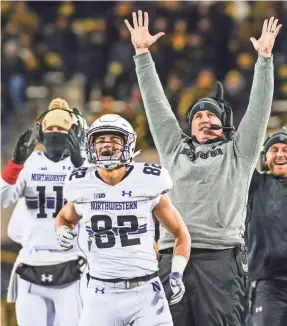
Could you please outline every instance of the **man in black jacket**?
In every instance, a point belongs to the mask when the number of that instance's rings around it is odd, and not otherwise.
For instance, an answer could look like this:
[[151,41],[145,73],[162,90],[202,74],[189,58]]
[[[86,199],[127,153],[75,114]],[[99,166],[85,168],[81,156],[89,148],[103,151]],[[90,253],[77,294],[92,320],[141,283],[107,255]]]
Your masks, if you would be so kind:
[[249,278],[251,282],[250,295],[250,302],[249,321],[254,326],[263,326],[267,325],[278,326],[282,326],[287,325],[287,134],[284,132],[279,132],[268,138],[260,155],[260,161],[261,169],[264,173],[260,174],[255,170],[251,183],[249,193],[249,199],[250,215],[247,232],[248,247]]

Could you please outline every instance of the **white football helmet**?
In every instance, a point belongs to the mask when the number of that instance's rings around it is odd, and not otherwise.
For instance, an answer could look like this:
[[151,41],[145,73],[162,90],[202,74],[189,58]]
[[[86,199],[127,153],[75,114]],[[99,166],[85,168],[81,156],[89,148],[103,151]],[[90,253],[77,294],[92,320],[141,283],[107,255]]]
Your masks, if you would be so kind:
[[[106,114],[94,121],[89,130],[86,134],[86,140],[87,158],[90,164],[94,164],[98,167],[103,169],[110,170],[129,164],[137,154],[134,153],[136,144],[136,140],[137,136],[135,132],[129,122],[120,116],[115,114]],[[118,156],[116,157],[111,156],[110,158],[100,159],[97,154],[94,148],[94,142],[95,136],[104,134],[115,134],[120,136],[124,140],[124,144]]]

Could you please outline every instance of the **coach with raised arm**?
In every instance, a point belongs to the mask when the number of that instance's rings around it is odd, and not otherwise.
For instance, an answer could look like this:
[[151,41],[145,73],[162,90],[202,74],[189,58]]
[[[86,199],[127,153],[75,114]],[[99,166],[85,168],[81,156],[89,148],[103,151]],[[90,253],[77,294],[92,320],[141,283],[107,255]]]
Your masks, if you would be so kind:
[[[215,96],[200,99],[188,109],[187,116],[190,126],[191,135],[187,136],[182,132],[165,95],[148,48],[165,33],[159,33],[153,36],[148,32],[148,13],[133,13],[133,27],[125,19],[136,53],[134,59],[136,66],[136,72],[151,132],[162,162],[169,172],[174,182],[174,188],[169,195],[188,227],[192,240],[192,253],[183,278],[186,288],[186,292],[181,302],[170,307],[175,326],[218,326],[222,325],[235,326],[244,325],[244,275],[246,271],[246,259],[243,242],[244,225],[249,184],[263,143],[271,108],[274,85],[272,49],[277,35],[281,27],[274,17],[264,21],[261,37],[257,41],[254,37],[250,39],[258,53],[258,58],[255,69],[249,104],[245,115],[237,131],[233,128],[231,107],[223,98],[222,86],[219,82]],[[161,280],[169,297],[168,286],[174,243],[173,237],[162,228],[158,245],[162,257],[159,264]]]

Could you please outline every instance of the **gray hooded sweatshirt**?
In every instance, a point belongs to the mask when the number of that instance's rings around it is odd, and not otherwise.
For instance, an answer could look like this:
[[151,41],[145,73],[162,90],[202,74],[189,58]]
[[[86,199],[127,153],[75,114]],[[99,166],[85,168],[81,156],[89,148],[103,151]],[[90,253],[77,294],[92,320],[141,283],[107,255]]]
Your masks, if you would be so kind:
[[[230,248],[242,243],[249,185],[263,143],[271,109],[274,86],[273,67],[273,59],[259,55],[255,68],[254,77],[248,107],[237,131],[230,141],[224,142],[220,141],[210,144],[189,143],[192,139],[183,133],[172,111],[159,79],[150,52],[134,56],[137,76],[151,132],[163,166],[169,171],[174,184],[170,197],[186,224],[191,235],[193,248],[202,248],[219,249]],[[161,226],[158,245],[160,250],[173,247],[175,238]]]

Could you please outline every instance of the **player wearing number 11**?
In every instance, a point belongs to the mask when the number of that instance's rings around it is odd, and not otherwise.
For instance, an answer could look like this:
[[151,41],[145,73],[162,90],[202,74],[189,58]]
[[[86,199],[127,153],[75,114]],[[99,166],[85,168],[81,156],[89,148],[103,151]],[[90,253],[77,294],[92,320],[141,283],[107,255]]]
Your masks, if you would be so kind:
[[175,237],[174,254],[170,279],[170,293],[169,304],[174,304],[180,301],[185,291],[182,277],[190,252],[190,237],[186,227],[177,211],[170,201],[167,192],[172,188],[172,182],[166,169],[154,164],[133,163],[136,135],[132,127],[126,120],[115,114],[109,114],[101,117],[93,123],[86,135],[88,160],[92,167],[79,169],[71,174],[67,179],[64,188],[64,195],[68,202],[59,213],[56,220],[56,228],[59,244],[64,248],[72,246],[74,225],[78,224],[78,237],[79,245],[87,257],[89,268],[89,282],[79,326],[100,326],[129,325],[140,326],[173,325],[166,297],[158,275],[158,264],[153,246],[155,230],[153,216]]
[[[73,158],[80,153],[80,139],[74,136],[79,133],[73,133],[73,128],[80,132],[77,118],[69,108],[68,103],[62,99],[54,99],[50,104],[49,109],[41,121],[39,137],[29,129],[19,137],[12,160],[7,165],[2,174],[1,186],[1,207],[7,207],[23,196],[25,200],[21,218],[22,223],[18,226],[21,230],[21,244],[23,248],[20,252],[11,274],[8,295],[8,302],[16,302],[16,308],[17,324],[23,326],[51,326],[55,324],[54,319],[60,326],[76,326],[81,312],[81,299],[79,295],[80,276],[85,260],[80,252],[63,252],[59,247],[54,230],[55,217],[64,204],[63,189],[65,177],[74,169]],[[45,152],[33,150],[38,138],[45,147]],[[66,311],[66,304],[71,308],[68,314]],[[72,139],[74,146],[69,146]]]

